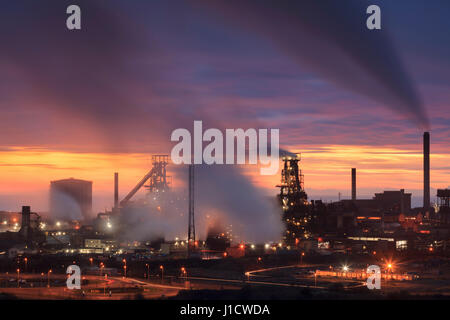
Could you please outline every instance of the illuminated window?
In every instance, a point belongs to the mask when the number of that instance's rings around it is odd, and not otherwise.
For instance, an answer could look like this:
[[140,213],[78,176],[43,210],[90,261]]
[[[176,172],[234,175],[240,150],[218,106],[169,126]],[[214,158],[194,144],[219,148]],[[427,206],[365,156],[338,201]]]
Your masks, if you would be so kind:
[[396,241],[396,249],[399,251],[406,250],[407,248],[407,240],[398,240],[400,241]]

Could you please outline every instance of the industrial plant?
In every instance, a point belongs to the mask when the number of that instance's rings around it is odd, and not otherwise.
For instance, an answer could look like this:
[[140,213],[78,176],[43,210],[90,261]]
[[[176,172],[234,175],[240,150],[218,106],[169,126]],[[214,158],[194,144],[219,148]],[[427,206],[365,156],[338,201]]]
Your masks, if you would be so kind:
[[[437,203],[432,203],[430,197],[430,134],[425,132],[423,138],[423,207],[412,208],[411,195],[403,189],[384,191],[365,199],[358,197],[357,182],[357,168],[349,168],[349,184],[352,198],[329,202],[309,199],[305,187],[300,155],[283,156],[279,193],[274,200],[278,203],[278,216],[284,227],[278,241],[261,243],[237,241],[232,236],[232,226],[222,221],[208,227],[206,238],[200,239],[196,230],[196,165],[188,165],[187,197],[180,197],[171,191],[172,179],[166,172],[170,163],[168,155],[152,155],[152,166],[123,199],[119,199],[119,172],[112,173],[114,184],[113,205],[111,209],[98,213],[94,219],[89,218],[92,210],[92,182],[72,178],[50,182],[49,216],[44,217],[25,204],[19,212],[1,212],[0,257],[1,267],[9,280],[17,265],[18,287],[39,286],[30,279],[28,284],[20,282],[20,272],[30,272],[47,278],[47,287],[51,286],[51,274],[64,274],[64,268],[70,264],[80,264],[84,274],[109,277],[122,276],[124,280],[144,278],[149,283],[171,278],[169,284],[198,285],[206,281],[237,281],[236,286],[240,287],[240,280],[217,278],[199,278],[215,269],[211,263],[250,264],[250,271],[238,272],[251,284],[251,278],[265,264],[272,266],[269,271],[293,262],[299,267],[306,261],[320,261],[325,266],[314,271],[314,287],[317,287],[317,277],[324,281],[337,277],[349,281],[356,281],[367,276],[362,268],[349,273],[348,266],[332,266],[343,257],[356,260],[381,259],[387,263],[387,257],[405,257],[421,260],[423,272],[424,262],[439,256],[448,256],[450,248],[450,189],[437,189]],[[168,239],[164,232],[151,234],[146,238],[138,238],[135,231],[159,215],[171,214],[185,222],[186,238]],[[398,271],[394,272],[388,268],[383,275],[384,280],[390,279],[415,282],[420,276]],[[143,198],[135,196],[141,189],[145,190]],[[187,275],[187,265],[193,268],[191,275]],[[305,281],[312,281],[310,276],[305,276]],[[182,264],[181,274],[177,271]]]
[[411,208],[411,193],[407,193],[404,189],[377,193],[370,199],[362,199],[357,197],[357,181],[356,168],[351,168],[351,199],[325,203],[320,200],[308,200],[303,184],[303,175],[299,167],[299,158],[284,158],[284,166],[280,188],[279,201],[283,211],[283,216],[286,228],[283,238],[285,245],[293,247],[302,247],[307,251],[313,250],[325,253],[335,252],[350,253],[364,253],[405,251],[416,252],[447,252],[449,248],[450,233],[450,227],[448,223],[449,197],[449,189],[437,189],[437,195],[438,202],[432,205],[430,199],[430,134],[425,132],[423,138],[423,195],[423,207]]

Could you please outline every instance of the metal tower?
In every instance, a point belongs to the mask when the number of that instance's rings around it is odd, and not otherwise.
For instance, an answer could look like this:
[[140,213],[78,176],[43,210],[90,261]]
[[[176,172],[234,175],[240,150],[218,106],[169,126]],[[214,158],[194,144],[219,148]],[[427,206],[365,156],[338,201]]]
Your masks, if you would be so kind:
[[284,168],[282,169],[281,184],[277,185],[280,189],[279,197],[282,202],[284,211],[286,211],[291,208],[305,205],[307,201],[307,196],[304,190],[303,181],[303,175],[299,167],[298,163],[301,159],[298,157],[283,157],[282,159],[284,163]]
[[310,226],[312,219],[309,208],[307,199],[307,195],[304,190],[303,181],[303,175],[299,167],[300,158],[296,156],[297,157],[283,157],[284,165],[281,175],[281,184],[278,185],[280,192],[278,198],[284,214],[282,215],[285,226],[285,232],[283,237],[285,245],[297,245],[301,239],[309,238]]
[[[169,190],[171,182],[171,177],[166,175],[166,167],[169,162],[168,159],[168,155],[152,155],[152,161],[153,167],[138,183],[127,195],[121,202],[120,200],[120,206],[124,207],[137,192],[143,187],[147,188],[151,192],[164,192]],[[144,186],[144,185],[149,180],[149,184]]]
[[166,167],[169,162],[168,155],[153,155],[152,157],[153,173],[148,180],[149,184],[144,186],[152,193],[155,192],[163,192],[168,190],[171,182],[170,178],[172,177],[166,175]]
[[188,217],[189,215],[188,230],[188,257],[195,249],[195,227],[194,204],[194,165],[190,164],[192,165],[189,165],[189,212]]

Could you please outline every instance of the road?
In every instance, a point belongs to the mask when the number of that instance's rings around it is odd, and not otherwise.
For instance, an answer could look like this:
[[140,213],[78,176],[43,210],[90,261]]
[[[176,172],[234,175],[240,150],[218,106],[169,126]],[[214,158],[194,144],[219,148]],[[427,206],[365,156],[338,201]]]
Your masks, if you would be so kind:
[[[178,294],[179,291],[185,287],[164,285],[145,282],[139,280],[121,277],[111,277],[107,279],[99,276],[83,276],[83,280],[88,282],[88,284],[83,284],[81,290],[69,290],[65,285],[65,275],[52,275],[52,281],[58,280],[58,285],[52,283],[50,287],[46,286],[48,280],[35,275],[24,275],[20,274],[20,279],[29,281],[26,283],[20,283],[21,287],[17,287],[17,282],[13,276],[0,276],[0,293],[4,293],[13,295],[20,299],[41,299],[54,300],[69,299],[106,300],[135,299],[137,294],[141,297],[147,299],[174,296]],[[31,288],[30,285],[33,281],[39,283]]]

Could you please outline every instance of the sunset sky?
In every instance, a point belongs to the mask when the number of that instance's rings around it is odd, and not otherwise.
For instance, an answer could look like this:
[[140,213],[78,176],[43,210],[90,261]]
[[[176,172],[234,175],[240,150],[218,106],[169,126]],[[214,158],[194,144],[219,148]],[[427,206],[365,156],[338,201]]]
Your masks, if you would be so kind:
[[[120,193],[122,198],[151,167],[151,154],[169,154],[174,143],[170,142],[170,133],[179,127],[192,130],[193,120],[202,120],[205,128],[280,128],[280,143],[284,149],[301,154],[306,191],[311,199],[337,199],[339,191],[344,198],[350,196],[350,168],[356,167],[358,174],[358,196],[371,197],[375,192],[402,188],[413,193],[413,204],[420,205],[422,182],[422,129],[410,111],[384,103],[353,88],[351,80],[341,84],[330,80],[330,76],[293,55],[295,49],[274,40],[277,31],[263,32],[245,24],[241,16],[232,10],[226,14],[235,15],[230,24],[230,16],[217,14],[218,10],[192,0],[180,1],[76,1],[82,9],[82,31],[68,31],[65,26],[65,8],[74,1],[11,1],[1,6],[0,17],[1,48],[0,53],[0,210],[18,210],[23,205],[31,205],[36,211],[48,210],[48,188],[51,180],[73,177],[94,181],[94,210],[110,208],[113,202],[113,172],[120,172]],[[406,78],[413,85],[429,119],[431,135],[431,184],[433,201],[436,189],[450,186],[450,36],[449,2],[445,0],[386,1],[373,1],[382,7],[383,31],[387,34]],[[241,174],[265,195],[276,194],[280,176],[260,176],[257,167],[245,167]],[[183,169],[171,167],[175,187],[184,188],[186,174]],[[348,20],[357,13],[349,12]],[[365,20],[365,12],[357,14]]]

